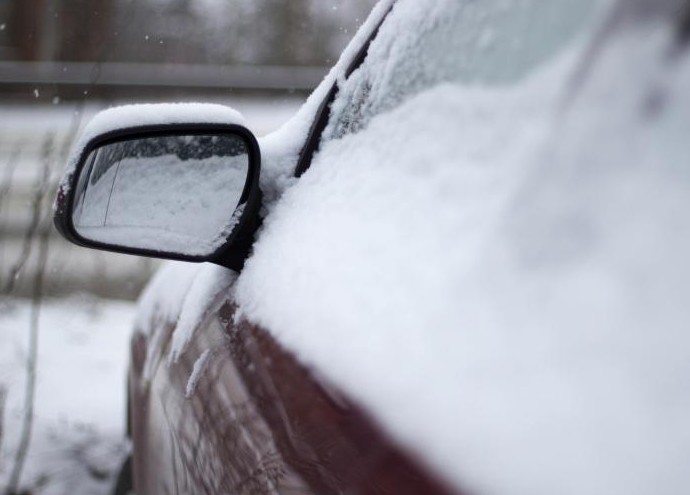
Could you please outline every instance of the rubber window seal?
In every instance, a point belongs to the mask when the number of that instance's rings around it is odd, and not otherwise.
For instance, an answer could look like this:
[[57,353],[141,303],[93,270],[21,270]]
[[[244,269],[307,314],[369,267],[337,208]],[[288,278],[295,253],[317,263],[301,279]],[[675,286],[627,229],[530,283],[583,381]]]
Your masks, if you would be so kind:
[[[294,173],[294,177],[300,178],[310,167],[313,157],[319,146],[322,133],[327,125],[331,115],[331,106],[338,92],[338,83],[336,82],[331,88],[317,110],[316,116],[310,128],[305,144],[301,150]],[[345,74],[345,79],[349,78],[352,73],[360,67],[366,58],[369,47],[378,34],[379,30],[391,11],[394,3],[384,15],[361,48],[348,68]]]

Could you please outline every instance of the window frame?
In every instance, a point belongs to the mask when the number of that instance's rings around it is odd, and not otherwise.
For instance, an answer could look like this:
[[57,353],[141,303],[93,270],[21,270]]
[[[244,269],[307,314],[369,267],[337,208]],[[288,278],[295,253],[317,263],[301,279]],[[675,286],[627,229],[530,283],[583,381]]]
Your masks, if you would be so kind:
[[[331,113],[331,107],[339,91],[339,85],[337,81],[332,85],[327,94],[320,104],[310,128],[305,143],[300,151],[297,163],[293,175],[297,178],[301,177],[310,167],[314,156],[318,150],[322,135],[330,119]],[[348,67],[345,73],[345,81],[349,78],[353,72],[359,68],[367,57],[369,47],[377,36],[382,26],[395,5],[395,1],[384,14],[382,18],[360,48],[355,57]]]

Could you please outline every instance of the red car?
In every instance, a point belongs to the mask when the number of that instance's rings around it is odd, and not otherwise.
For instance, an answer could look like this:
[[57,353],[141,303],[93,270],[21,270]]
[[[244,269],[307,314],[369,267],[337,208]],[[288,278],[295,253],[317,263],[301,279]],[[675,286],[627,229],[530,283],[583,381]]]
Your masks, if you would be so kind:
[[128,413],[132,452],[117,489],[127,491],[130,465],[136,493],[562,494],[573,493],[687,493],[690,444],[690,355],[688,295],[690,291],[690,181],[687,136],[690,125],[690,3],[686,0],[438,0],[380,1],[341,58],[296,116],[279,131],[257,141],[235,111],[214,105],[145,105],[111,109],[96,117],[77,144],[56,201],[56,226],[72,242],[97,249],[209,264],[170,263],[160,271],[142,297],[132,345]]

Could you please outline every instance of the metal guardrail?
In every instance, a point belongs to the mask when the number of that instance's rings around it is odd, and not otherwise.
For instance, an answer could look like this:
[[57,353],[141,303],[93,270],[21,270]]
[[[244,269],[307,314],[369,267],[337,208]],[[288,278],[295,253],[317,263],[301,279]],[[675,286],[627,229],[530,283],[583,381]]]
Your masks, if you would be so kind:
[[311,90],[322,80],[328,69],[324,67],[274,66],[260,66],[240,65],[234,66],[127,63],[23,62],[6,62],[0,62],[0,84],[35,84],[101,86],[131,86],[154,87],[257,89],[274,90]]

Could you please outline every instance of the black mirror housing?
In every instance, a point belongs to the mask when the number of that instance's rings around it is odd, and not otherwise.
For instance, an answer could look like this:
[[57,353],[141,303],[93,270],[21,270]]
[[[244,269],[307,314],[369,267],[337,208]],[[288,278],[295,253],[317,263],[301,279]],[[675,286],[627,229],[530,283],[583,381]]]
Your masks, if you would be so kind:
[[[68,171],[57,193],[54,211],[54,225],[66,239],[80,246],[121,253],[191,262],[210,262],[239,271],[250,252],[255,232],[260,224],[261,192],[259,186],[261,159],[259,146],[253,134],[242,125],[218,123],[168,123],[125,127],[97,134],[75,151],[73,170]],[[218,171],[226,175],[241,153],[242,163],[242,181],[237,187],[224,187]],[[208,217],[214,217],[216,223],[205,229],[198,226],[209,222]],[[187,209],[180,215],[180,203]],[[214,190],[214,195],[206,194],[206,190]]]

